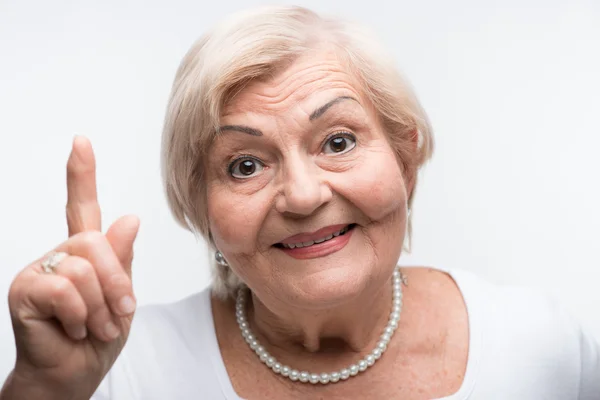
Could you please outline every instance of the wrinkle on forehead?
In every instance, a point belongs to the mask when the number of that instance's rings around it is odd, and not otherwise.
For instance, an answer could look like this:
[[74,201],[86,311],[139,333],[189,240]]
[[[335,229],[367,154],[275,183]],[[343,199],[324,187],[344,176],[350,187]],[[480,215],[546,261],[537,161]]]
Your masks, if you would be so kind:
[[[313,94],[333,89],[340,89],[348,92],[358,98],[362,98],[357,81],[340,63],[336,57],[329,53],[321,53],[299,58],[286,69],[266,80],[252,82],[236,95],[224,108],[222,117],[234,114],[241,114],[251,112],[268,114],[285,112],[298,105]],[[316,108],[323,104],[315,104]],[[332,99],[322,99],[326,102]]]

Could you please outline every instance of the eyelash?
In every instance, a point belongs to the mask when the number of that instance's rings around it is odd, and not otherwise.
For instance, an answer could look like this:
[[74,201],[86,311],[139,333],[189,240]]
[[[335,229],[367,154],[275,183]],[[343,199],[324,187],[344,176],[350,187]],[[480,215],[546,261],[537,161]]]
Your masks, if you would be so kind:
[[[242,154],[235,158],[228,164],[227,169],[229,175],[236,179],[244,180],[248,178],[240,178],[234,176],[234,169],[236,165],[246,160],[251,160],[261,166],[261,168],[264,168],[264,163],[257,158],[251,155],[247,154]],[[322,143],[321,148],[321,152],[329,141],[335,138],[340,137],[346,138],[354,141],[354,145],[355,147],[357,141],[356,136],[351,133],[347,131],[337,131],[330,134],[326,137]],[[347,152],[352,150],[354,147],[349,150],[338,154],[343,154]]]
[[237,179],[245,179],[243,178],[236,178],[233,174],[233,170],[236,165],[242,162],[247,160],[251,160],[258,164],[259,164],[264,167],[264,163],[262,162],[257,158],[251,155],[247,154],[244,154],[237,157],[231,161],[228,165],[227,170],[230,176],[231,176]]
[[[321,150],[322,152],[324,148],[327,143],[331,140],[338,137],[343,137],[354,141],[354,145],[356,146],[357,142],[356,136],[348,131],[337,131],[328,135],[323,142],[321,146]],[[353,148],[345,152],[339,154],[343,154],[347,152],[352,150],[354,147]]]

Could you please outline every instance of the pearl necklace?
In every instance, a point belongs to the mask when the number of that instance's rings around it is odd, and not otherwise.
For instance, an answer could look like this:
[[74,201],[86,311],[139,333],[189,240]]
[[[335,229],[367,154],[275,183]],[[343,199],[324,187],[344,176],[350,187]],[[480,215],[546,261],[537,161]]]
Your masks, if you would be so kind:
[[250,329],[245,313],[246,305],[246,290],[242,288],[238,290],[236,301],[236,313],[237,321],[243,337],[250,347],[257,355],[263,363],[275,373],[286,377],[292,381],[309,382],[313,384],[322,383],[322,384],[333,383],[350,378],[372,366],[382,355],[385,351],[390,340],[398,326],[402,305],[402,283],[406,284],[405,278],[397,265],[393,273],[393,305],[388,322],[376,346],[371,353],[358,362],[340,370],[335,372],[318,374],[305,371],[298,371],[280,363],[264,349]]

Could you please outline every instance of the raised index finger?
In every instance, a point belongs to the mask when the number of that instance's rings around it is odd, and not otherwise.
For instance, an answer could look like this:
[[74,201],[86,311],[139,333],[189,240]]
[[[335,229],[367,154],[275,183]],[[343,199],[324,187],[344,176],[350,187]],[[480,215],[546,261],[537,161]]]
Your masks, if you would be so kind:
[[96,180],[96,169],[94,153],[90,142],[87,138],[80,136],[75,136],[70,156],[67,165],[67,186],[68,196],[66,212],[69,234],[71,236],[84,231],[101,231],[101,213],[97,197]]

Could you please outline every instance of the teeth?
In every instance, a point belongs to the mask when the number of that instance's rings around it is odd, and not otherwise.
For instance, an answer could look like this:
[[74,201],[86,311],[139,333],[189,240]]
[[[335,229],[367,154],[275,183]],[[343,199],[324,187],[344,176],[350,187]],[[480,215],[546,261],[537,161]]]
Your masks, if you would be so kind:
[[282,245],[286,248],[294,249],[292,248],[300,248],[310,246],[314,244],[318,244],[326,241],[343,234],[347,232],[348,231],[348,227],[346,227],[323,238],[312,241],[305,242],[301,243],[291,244],[284,244]]

